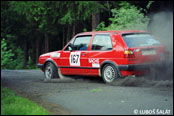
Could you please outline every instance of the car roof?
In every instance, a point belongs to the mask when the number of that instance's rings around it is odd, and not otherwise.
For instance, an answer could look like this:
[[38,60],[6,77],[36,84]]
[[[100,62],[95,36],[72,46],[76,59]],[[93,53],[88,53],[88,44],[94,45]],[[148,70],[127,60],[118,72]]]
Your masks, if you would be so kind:
[[83,35],[87,35],[98,34],[102,34],[103,32],[103,34],[107,33],[112,34],[120,34],[133,33],[138,33],[143,32],[143,33],[147,31],[133,30],[120,30],[118,31],[99,31],[87,32],[83,32],[76,35],[78,36]]

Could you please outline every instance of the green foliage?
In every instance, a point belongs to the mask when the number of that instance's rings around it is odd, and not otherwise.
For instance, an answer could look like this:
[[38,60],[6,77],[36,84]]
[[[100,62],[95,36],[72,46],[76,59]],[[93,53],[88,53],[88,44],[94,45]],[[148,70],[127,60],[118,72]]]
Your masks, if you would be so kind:
[[50,113],[43,108],[37,104],[25,98],[18,96],[13,92],[9,89],[7,88],[1,87],[1,115],[50,115]]
[[63,10],[64,14],[60,20],[58,21],[62,24],[72,24],[75,20],[76,22],[79,21],[84,21],[90,18],[92,13],[96,13],[99,12],[99,8],[100,10],[105,8],[102,5],[95,1],[77,1],[73,2],[63,2],[62,4],[64,7],[65,5],[67,9],[64,12]]
[[104,26],[103,22],[99,24],[98,29],[99,30],[147,30],[147,27],[149,22],[149,18],[142,13],[142,9],[138,9],[138,8],[132,5],[131,5],[127,2],[122,2],[118,5],[120,5],[120,7],[121,8],[117,9],[116,8],[111,10],[112,14],[112,18],[110,18],[108,19],[112,22],[111,23],[108,27],[104,27]]
[[[148,13],[143,9],[139,9],[125,1],[118,2],[112,1],[17,1],[1,1],[1,38],[5,38],[5,40],[1,41],[1,68],[18,69],[23,68],[24,62],[24,48],[28,48],[28,52],[29,60],[26,68],[36,68],[36,64],[34,64],[38,59],[35,57],[45,52],[44,51],[44,40],[47,36],[49,40],[49,51],[61,49],[62,47],[61,43],[67,42],[70,38],[73,32],[78,33],[84,31],[90,31],[92,26],[91,25],[91,17],[93,13],[100,13],[100,19],[103,21],[98,25],[97,30],[112,30],[133,29],[137,29],[146,30],[149,18],[145,17],[142,11]],[[153,1],[149,1],[146,8],[149,9]],[[36,40],[40,40],[39,44],[39,48],[36,47]],[[108,15],[111,17],[108,21]],[[36,51],[42,52],[38,54]],[[110,22],[109,26],[108,26],[109,20]],[[74,31],[72,27],[75,27]],[[24,46],[27,45],[28,47]],[[112,12],[112,18],[111,16]]]
[[27,64],[27,67],[25,68],[30,69],[37,69],[37,65],[34,64],[31,58],[31,56],[29,56],[29,60]]
[[[43,33],[50,33],[54,35],[57,33],[55,29],[54,25],[51,25],[56,22],[56,18],[58,15],[57,11],[56,13],[57,8],[56,7],[59,2],[47,1],[28,1],[26,2],[22,1],[18,2],[12,1],[13,2],[9,2],[10,8],[12,10],[16,12],[21,15],[24,15],[28,23],[30,23],[31,26]],[[28,30],[30,30],[29,28]]]
[[146,9],[149,9],[151,5],[154,1],[149,1],[149,2],[146,7]]
[[8,47],[6,41],[4,38],[1,40],[1,69],[21,69],[23,68],[24,54],[21,48],[20,47],[16,48],[14,45],[15,48],[11,49],[13,48],[9,49],[9,45]]
[[105,23],[103,21],[99,24],[98,25],[96,28],[97,31],[101,31],[100,30],[102,31],[106,30]]
[[12,53],[12,50],[7,48],[7,44],[4,38],[1,40],[1,67],[2,69],[7,68],[12,68],[11,64],[13,63],[13,59],[11,58],[15,55]]
[[87,29],[85,28],[84,27],[83,32],[87,32]]
[[23,50],[19,47],[15,49],[17,50],[14,51],[14,54],[16,54],[14,58],[13,57],[14,61],[13,59],[13,64],[10,65],[12,65],[14,69],[22,69],[24,64],[24,54]]

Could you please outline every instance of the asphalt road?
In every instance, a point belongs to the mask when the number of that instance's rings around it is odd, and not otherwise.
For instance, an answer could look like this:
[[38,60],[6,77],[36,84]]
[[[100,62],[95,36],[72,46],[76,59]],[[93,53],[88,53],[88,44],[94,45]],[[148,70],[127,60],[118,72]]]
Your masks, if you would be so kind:
[[173,79],[167,80],[160,80],[156,81],[147,79],[149,77],[131,77],[124,79],[120,79],[112,85],[108,85],[104,84],[101,78],[95,77],[69,77],[62,80],[56,79],[46,82],[43,81],[44,77],[44,73],[39,70],[1,70],[1,81],[2,85],[10,88],[15,91],[19,94],[32,100],[40,104],[54,114],[71,114],[76,115],[74,114],[85,115],[102,115],[106,114],[113,115],[119,115],[152,114],[168,114],[173,115]]

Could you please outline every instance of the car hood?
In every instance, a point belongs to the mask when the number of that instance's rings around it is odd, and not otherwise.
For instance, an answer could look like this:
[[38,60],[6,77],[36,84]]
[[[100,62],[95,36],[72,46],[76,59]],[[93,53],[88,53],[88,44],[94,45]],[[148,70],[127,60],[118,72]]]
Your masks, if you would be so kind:
[[40,57],[60,57],[60,55],[61,49],[60,51],[56,51],[50,52],[40,55]]

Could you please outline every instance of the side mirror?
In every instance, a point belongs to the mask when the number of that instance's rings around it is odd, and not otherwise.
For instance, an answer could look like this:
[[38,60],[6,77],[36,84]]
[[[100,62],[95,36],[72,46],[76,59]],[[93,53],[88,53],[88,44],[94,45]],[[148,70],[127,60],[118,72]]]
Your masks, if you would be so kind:
[[73,48],[71,44],[68,45],[68,49],[71,53],[73,49]]

